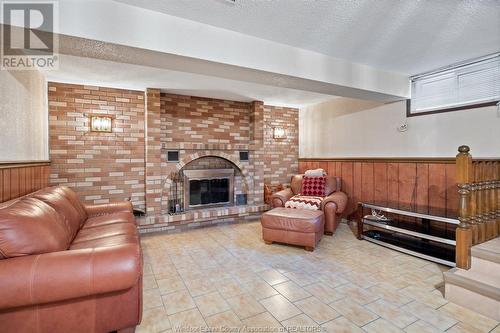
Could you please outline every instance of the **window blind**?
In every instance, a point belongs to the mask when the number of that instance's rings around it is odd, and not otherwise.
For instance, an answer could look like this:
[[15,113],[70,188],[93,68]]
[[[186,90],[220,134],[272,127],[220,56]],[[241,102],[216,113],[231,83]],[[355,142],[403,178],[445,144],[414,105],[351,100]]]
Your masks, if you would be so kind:
[[419,75],[411,78],[412,88],[412,92],[410,112],[414,114],[424,112],[434,111],[442,109],[500,101],[500,53],[463,63],[450,66],[446,68],[429,73]]

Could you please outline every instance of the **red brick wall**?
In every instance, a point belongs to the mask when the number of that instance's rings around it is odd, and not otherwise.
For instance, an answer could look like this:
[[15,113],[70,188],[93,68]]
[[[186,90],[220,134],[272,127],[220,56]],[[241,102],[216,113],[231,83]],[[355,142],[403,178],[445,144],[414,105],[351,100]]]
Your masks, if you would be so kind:
[[253,199],[254,204],[264,204],[263,190],[265,182],[264,178],[265,164],[265,158],[266,154],[264,148],[264,106],[262,101],[254,101],[252,104],[250,120],[250,124],[252,141],[250,147],[252,149],[251,154],[251,158],[253,162],[250,168],[252,173],[252,178],[248,187],[253,188],[253,192],[256,194]]
[[246,143],[250,140],[250,103],[212,99],[199,97],[187,96],[161,93],[162,142],[168,144],[175,143],[231,144]]
[[[254,167],[259,163],[263,163],[261,156],[255,151],[253,133],[250,122],[254,113],[253,103],[248,103],[189,96],[166,94],[161,94],[161,121],[162,125],[161,140],[163,144],[163,155],[165,160],[166,151],[170,149],[179,150],[180,163],[166,163],[162,171],[165,178],[173,172],[177,172],[187,164],[192,165],[193,159],[200,158],[205,159],[210,156],[218,156],[231,161],[236,168],[241,167],[245,169],[241,176],[236,178],[236,185],[241,184],[235,193],[244,192],[248,195],[248,205],[260,205],[263,188],[263,177],[259,177],[259,173],[263,172],[262,168]],[[239,163],[239,150],[250,150],[250,161]],[[165,211],[169,193],[169,183],[167,182],[163,192],[162,210]]]
[[146,213],[150,215],[159,214],[161,209],[162,173],[161,165],[162,161],[161,154],[161,129],[160,106],[160,89],[147,89],[146,94],[146,167]]
[[[51,184],[64,184],[73,188],[87,203],[101,203],[132,198],[135,206],[144,208],[145,199],[144,176],[144,92],[117,89],[56,83],[50,82],[48,96],[49,104],[49,132],[51,168],[50,177]],[[105,114],[113,117],[113,133],[97,133],[89,131],[89,118],[90,114]]]
[[[264,146],[265,150],[264,159],[265,166],[264,175],[265,182],[275,184],[279,183],[284,184],[289,184],[291,176],[298,173],[298,153],[299,148],[298,125],[298,109],[264,105]],[[282,139],[273,139],[273,127],[280,127],[285,129],[286,138]]]
[[[149,215],[143,224],[161,223],[165,218],[157,218],[161,211],[166,212],[169,192],[168,176],[195,158],[207,156],[218,156],[231,161],[241,169],[241,181],[248,193],[248,205],[262,206],[264,180],[271,182],[288,183],[291,175],[297,173],[298,149],[298,110],[294,109],[264,106],[262,102],[247,103],[159,93],[159,89],[148,89],[144,92],[56,83],[49,83],[50,151],[52,161],[50,179],[52,184],[64,184],[74,188],[87,203],[101,203],[132,198],[135,206],[142,209],[147,208]],[[108,114],[114,118],[112,133],[94,133],[89,131],[89,118],[90,114]],[[180,149],[181,163],[166,163],[165,154],[167,149]],[[272,128],[276,126],[285,127],[288,138],[278,141],[273,138]],[[239,150],[250,150],[250,162],[239,162]]]
[[[161,94],[161,115],[162,125],[161,140],[165,149],[180,149],[180,160],[201,150],[206,155],[213,151],[224,152],[232,156],[232,161],[238,161],[238,150],[250,150],[250,161],[244,163],[249,173],[248,183],[251,189],[250,196],[250,203],[261,204],[261,194],[264,182],[288,184],[291,176],[298,173],[298,109],[270,106],[266,106],[260,101],[247,103],[169,94]],[[284,127],[288,138],[277,140],[273,138],[273,127]],[[167,163],[164,174],[168,174],[179,169],[175,164]]]

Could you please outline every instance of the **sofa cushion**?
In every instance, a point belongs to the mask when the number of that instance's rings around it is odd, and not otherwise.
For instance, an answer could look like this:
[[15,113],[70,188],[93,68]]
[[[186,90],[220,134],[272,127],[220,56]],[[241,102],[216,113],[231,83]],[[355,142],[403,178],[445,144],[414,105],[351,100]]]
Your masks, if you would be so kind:
[[302,186],[300,194],[303,196],[321,196],[321,197],[325,196],[325,191],[326,179],[324,176],[318,177],[312,177],[304,176],[302,182]]
[[106,215],[116,213],[124,212],[133,214],[134,208],[133,210],[133,205],[131,201],[117,201],[113,202],[104,204],[88,204],[84,205],[88,217],[93,217],[102,215]]
[[68,229],[60,214],[53,208],[47,204],[35,198],[23,198],[11,205],[0,210],[0,257],[7,258],[52,252],[66,250],[69,246],[71,239]]
[[75,207],[73,203],[66,197],[62,191],[58,191],[56,187],[48,187],[50,188],[43,189],[32,194],[31,197],[38,199],[44,202],[49,205],[53,208],[60,214],[64,221],[70,235],[71,240],[75,237],[80,227],[84,220],[82,222],[82,216]]
[[82,228],[88,228],[101,226],[118,223],[130,223],[135,225],[135,216],[131,213],[121,212],[114,213],[105,215],[101,215],[93,217],[89,217]]
[[[142,268],[141,250],[139,244],[124,244],[116,246],[97,249],[90,249],[75,251],[64,251],[0,261],[0,283],[2,294],[0,298],[0,328],[3,333],[24,332],[107,332],[90,325],[81,329],[69,329],[64,325],[57,325],[66,320],[75,320],[82,323],[87,319],[94,324],[95,317],[91,311],[107,310],[101,304],[106,295],[112,293],[122,293],[137,284],[140,279]],[[3,313],[11,311],[28,312],[29,317],[37,317],[35,326],[31,327],[19,325],[25,329],[6,329]],[[46,316],[48,312],[53,314],[57,319],[53,326],[37,316],[37,312]],[[82,307],[77,304],[82,300],[90,303],[88,307]],[[127,302],[126,298],[118,297],[117,302]],[[108,302],[107,306],[120,307],[115,301],[114,306]]]
[[[87,223],[85,226],[79,233],[71,245],[70,249],[72,250],[76,249],[95,248],[114,246],[124,244],[136,244],[140,243],[138,232],[134,223],[124,222],[116,222],[118,223],[96,225],[87,228]],[[95,219],[105,218],[104,217],[96,217]],[[107,217],[115,214],[111,214],[106,216]]]
[[90,239],[85,241],[81,241],[76,243],[72,243],[70,247],[70,251],[71,250],[107,247],[116,246],[126,244],[139,244],[140,242],[138,234],[126,234],[109,236],[101,238]]
[[136,226],[130,223],[117,223],[111,224],[98,226],[89,228],[84,228],[80,230],[76,237],[73,241],[73,244],[114,236],[123,235],[136,235],[137,231]]
[[71,202],[79,214],[80,226],[82,226],[85,221],[86,221],[88,217],[85,209],[83,205],[75,192],[68,187],[64,186],[58,186],[53,188],[55,191],[59,191],[61,193]]
[[295,195],[286,202],[284,207],[286,208],[301,209],[306,209],[319,210],[321,206],[322,200],[323,202],[323,197]]

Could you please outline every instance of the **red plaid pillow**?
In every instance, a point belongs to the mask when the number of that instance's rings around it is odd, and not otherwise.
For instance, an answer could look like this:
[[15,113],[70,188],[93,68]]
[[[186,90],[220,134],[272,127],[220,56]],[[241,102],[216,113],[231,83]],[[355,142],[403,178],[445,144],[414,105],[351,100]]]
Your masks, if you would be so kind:
[[321,196],[321,197],[325,196],[326,177],[312,177],[304,176],[302,182],[301,195],[306,196]]

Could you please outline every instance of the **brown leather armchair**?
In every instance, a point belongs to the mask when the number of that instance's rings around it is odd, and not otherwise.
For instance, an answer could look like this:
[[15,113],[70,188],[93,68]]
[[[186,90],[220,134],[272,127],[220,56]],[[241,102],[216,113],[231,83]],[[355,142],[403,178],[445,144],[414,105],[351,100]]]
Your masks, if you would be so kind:
[[125,202],[100,205],[85,205],[81,203],[75,193],[67,187],[50,187],[0,205],[0,332],[10,333],[37,332],[132,332],[141,319],[142,307],[142,252],[131,203]]
[[[339,217],[338,215],[342,213],[346,207],[348,198],[344,192],[341,192],[341,178],[333,176],[326,176],[326,187],[325,191],[327,195],[323,200],[321,204],[321,209],[324,213],[325,219],[325,234],[332,235],[335,231],[339,222]],[[301,192],[303,175],[296,175],[291,178],[290,188],[285,189],[272,195],[271,200],[271,204],[274,208],[279,207],[284,207],[286,202],[293,196]]]

